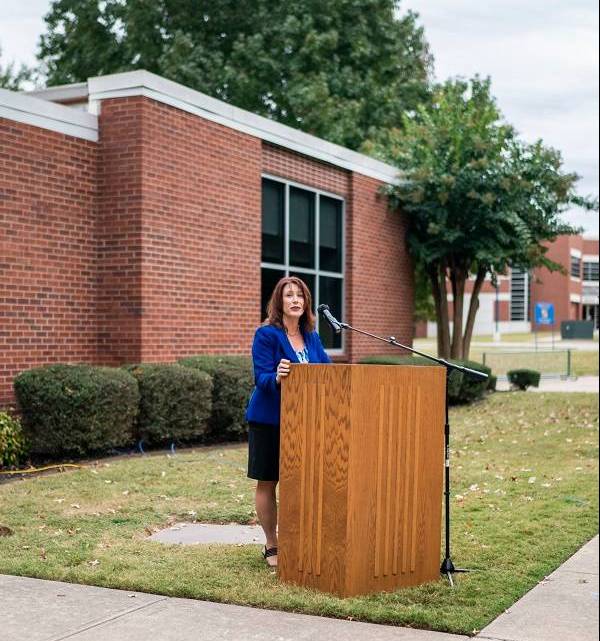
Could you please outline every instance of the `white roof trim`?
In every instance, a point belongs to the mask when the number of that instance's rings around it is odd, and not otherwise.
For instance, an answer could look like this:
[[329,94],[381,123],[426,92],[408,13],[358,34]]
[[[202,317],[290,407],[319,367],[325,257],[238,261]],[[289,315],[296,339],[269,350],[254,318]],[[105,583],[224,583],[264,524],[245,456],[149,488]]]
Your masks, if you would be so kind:
[[53,102],[87,102],[88,98],[88,82],[54,86],[45,89],[29,91],[23,93],[30,96]]
[[92,78],[88,80],[90,111],[98,113],[98,102],[104,99],[131,96],[144,96],[280,146],[337,166],[352,171],[389,183],[397,183],[399,173],[397,168],[372,158],[266,118],[238,108],[194,90],[146,71],[140,70]]
[[98,141],[98,121],[97,116],[65,106],[30,96],[4,89],[0,89],[0,117],[76,137],[96,142]]

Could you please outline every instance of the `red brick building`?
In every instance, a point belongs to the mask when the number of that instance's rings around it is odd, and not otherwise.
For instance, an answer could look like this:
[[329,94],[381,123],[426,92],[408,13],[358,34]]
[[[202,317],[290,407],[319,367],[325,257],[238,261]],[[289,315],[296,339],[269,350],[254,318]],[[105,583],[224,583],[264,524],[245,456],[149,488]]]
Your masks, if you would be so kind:
[[[380,187],[397,179],[394,167],[242,110],[147,72],[138,71],[90,79],[87,83],[49,89],[28,96],[0,89],[0,352],[0,404],[12,402],[12,381],[16,373],[33,366],[56,362],[84,362],[116,365],[125,362],[167,362],[196,353],[249,353],[253,332],[262,319],[261,306],[278,276],[296,272],[310,284],[316,304],[327,303],[337,315],[356,326],[410,343],[412,335],[412,268],[404,246],[405,223],[400,215],[389,212]],[[322,325],[319,330],[332,355],[342,361],[354,361],[367,354],[386,352],[386,347],[355,335],[334,336]]]

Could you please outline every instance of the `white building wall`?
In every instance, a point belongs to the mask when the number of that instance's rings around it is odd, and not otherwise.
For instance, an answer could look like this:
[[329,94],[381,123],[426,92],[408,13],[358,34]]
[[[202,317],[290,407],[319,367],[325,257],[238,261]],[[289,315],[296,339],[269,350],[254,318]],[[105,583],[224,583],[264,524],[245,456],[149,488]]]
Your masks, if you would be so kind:
[[[495,315],[494,311],[495,307],[496,293],[481,293],[479,296],[479,307],[475,321],[473,336],[477,336],[492,335],[496,330]],[[502,321],[498,323],[498,328],[501,334],[531,332],[531,323],[528,321]],[[427,325],[427,337],[437,337],[437,323],[429,321]],[[465,295],[463,322],[463,332],[466,325],[466,319],[471,297],[470,293]],[[499,302],[509,300],[509,293],[501,293],[498,297]],[[450,326],[452,332],[453,324],[451,321]]]

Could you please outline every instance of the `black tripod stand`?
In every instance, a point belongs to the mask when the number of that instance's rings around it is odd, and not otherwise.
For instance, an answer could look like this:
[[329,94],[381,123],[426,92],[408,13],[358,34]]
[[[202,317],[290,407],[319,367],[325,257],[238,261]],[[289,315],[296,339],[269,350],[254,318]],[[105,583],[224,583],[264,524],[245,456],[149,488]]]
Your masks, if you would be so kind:
[[435,357],[399,343],[394,336],[384,338],[353,327],[334,318],[326,305],[320,305],[318,311],[327,321],[335,332],[339,333],[343,330],[350,330],[406,350],[446,367],[445,414],[445,487],[444,493],[445,501],[445,556],[439,571],[448,578],[450,585],[454,585],[452,575],[456,573],[466,572],[470,570],[455,567],[451,559],[450,550],[450,448],[449,444],[450,438],[449,411],[449,375],[451,371],[457,371],[474,379],[481,380],[487,379],[488,375],[482,372],[454,364],[440,358]]

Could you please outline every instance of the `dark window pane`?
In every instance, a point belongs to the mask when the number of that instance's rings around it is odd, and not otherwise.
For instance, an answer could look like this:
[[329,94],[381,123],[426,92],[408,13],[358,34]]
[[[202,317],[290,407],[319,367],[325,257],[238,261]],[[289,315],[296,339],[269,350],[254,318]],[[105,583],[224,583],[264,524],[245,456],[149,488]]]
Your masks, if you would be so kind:
[[261,319],[266,319],[266,310],[267,304],[278,281],[285,276],[285,271],[281,270],[275,270],[263,268],[261,271]]
[[587,261],[583,263],[583,270],[584,274],[583,279],[589,281],[599,281],[599,262],[589,262]]
[[[336,278],[321,276],[319,279],[319,304],[327,304],[333,316],[339,320],[343,320],[342,311],[342,288],[343,280],[340,278]],[[338,349],[342,347],[341,334],[335,334],[326,321],[319,319],[319,333],[324,347],[331,349],[333,348]]]
[[581,275],[581,262],[579,257],[571,255],[571,276],[579,278]]
[[315,232],[315,195],[307,191],[291,187],[289,209],[290,265],[301,267],[314,268],[315,244],[314,240]]
[[320,200],[319,241],[320,246],[319,251],[319,268],[326,271],[341,272],[342,268],[342,205],[340,201],[321,195]]
[[289,276],[295,276],[301,279],[307,286],[311,294],[312,300],[312,309],[314,314],[315,308],[315,277],[313,274],[309,274],[294,272],[290,272]]
[[285,189],[283,184],[264,179],[262,185],[262,262],[280,263],[284,263],[284,199]]

